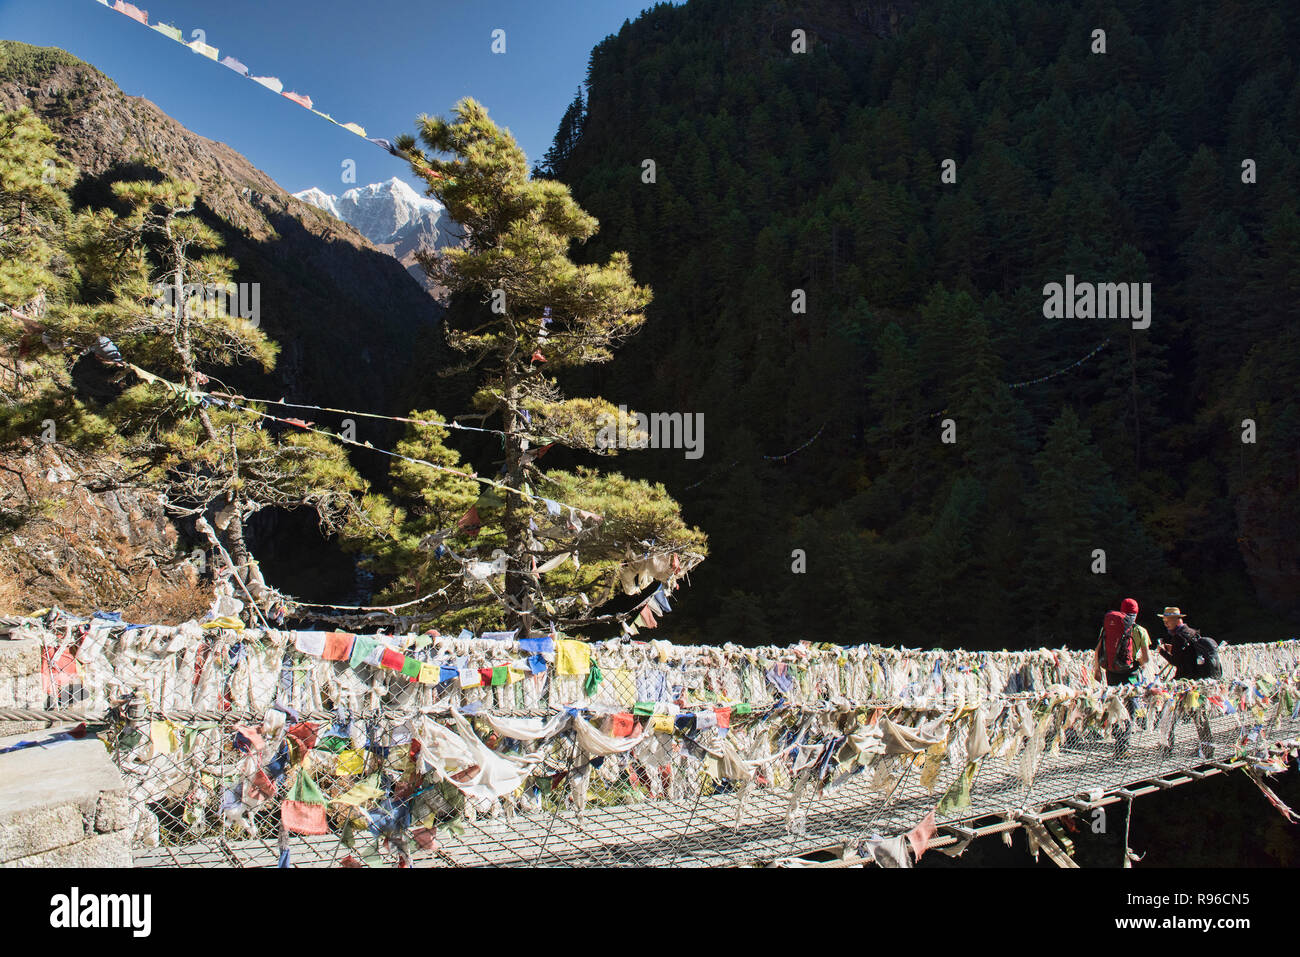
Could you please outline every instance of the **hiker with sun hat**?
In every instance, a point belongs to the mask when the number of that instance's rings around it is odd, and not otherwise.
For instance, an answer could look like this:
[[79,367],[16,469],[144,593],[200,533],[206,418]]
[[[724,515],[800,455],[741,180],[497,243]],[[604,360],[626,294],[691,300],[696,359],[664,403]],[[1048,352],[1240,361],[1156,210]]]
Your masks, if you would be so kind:
[[[1160,615],[1166,628],[1168,640],[1158,646],[1159,653],[1175,667],[1175,679],[1198,679],[1221,676],[1221,668],[1218,661],[1216,643],[1186,624],[1185,615],[1178,606],[1167,606]],[[1192,713],[1200,744],[1198,750],[1202,757],[1213,757],[1213,748],[1208,720],[1204,712],[1199,710]],[[1173,745],[1174,730],[1171,726],[1169,748]]]
[[1185,615],[1178,606],[1167,606],[1159,616],[1164,623],[1167,633],[1167,640],[1159,645],[1157,651],[1176,668],[1175,679],[1194,679],[1206,676],[1199,673],[1197,662],[1197,639],[1201,634],[1186,624]]

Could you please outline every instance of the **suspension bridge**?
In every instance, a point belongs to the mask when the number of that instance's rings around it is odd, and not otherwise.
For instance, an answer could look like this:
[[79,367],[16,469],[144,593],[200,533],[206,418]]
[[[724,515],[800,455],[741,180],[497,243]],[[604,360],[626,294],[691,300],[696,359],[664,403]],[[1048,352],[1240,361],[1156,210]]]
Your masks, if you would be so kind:
[[556,635],[523,647],[514,640],[204,629],[196,624],[127,628],[116,622],[11,620],[10,637],[42,644],[41,692],[0,710],[0,721],[91,722],[128,786],[134,866],[590,866],[703,867],[909,862],[928,849],[958,852],[977,837],[1021,827],[1061,866],[1072,866],[1054,821],[1243,768],[1274,802],[1262,775],[1285,769],[1300,748],[1300,642],[1223,647],[1224,678],[1107,688],[1091,680],[1091,652],[1043,649],[1020,652],[932,651],[803,643],[782,648],[692,647],[622,640],[564,645]]

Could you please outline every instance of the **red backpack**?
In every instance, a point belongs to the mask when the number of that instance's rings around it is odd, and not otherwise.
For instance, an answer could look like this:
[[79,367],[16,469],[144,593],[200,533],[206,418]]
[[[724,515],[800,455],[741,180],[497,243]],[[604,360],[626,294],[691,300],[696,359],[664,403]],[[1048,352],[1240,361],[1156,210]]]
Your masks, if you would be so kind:
[[1131,627],[1127,623],[1123,614],[1118,611],[1111,611],[1106,614],[1103,626],[1104,636],[1103,663],[1106,670],[1114,673],[1121,674],[1132,671],[1135,666],[1135,658]]

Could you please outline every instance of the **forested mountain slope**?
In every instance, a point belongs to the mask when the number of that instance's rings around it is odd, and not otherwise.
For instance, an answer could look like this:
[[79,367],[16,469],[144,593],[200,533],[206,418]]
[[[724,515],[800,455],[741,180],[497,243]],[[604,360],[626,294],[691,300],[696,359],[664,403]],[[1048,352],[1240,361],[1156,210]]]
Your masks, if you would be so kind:
[[[695,462],[674,451],[645,452],[627,464],[667,483],[714,544],[677,621],[709,640],[808,638],[1002,647],[1091,641],[1102,613],[1127,594],[1152,608],[1181,603],[1210,634],[1240,640],[1279,638],[1300,613],[1300,402],[1294,387],[1300,356],[1294,313],[1300,264],[1297,48],[1300,8],[1255,0],[1109,2],[940,0],[917,4],[712,0],[652,10],[592,51],[586,99],[570,110],[547,164],[602,223],[584,258],[627,249],[637,277],[656,292],[644,332],[588,385],[643,411],[705,411],[705,456]],[[1077,281],[1151,283],[1150,328],[1122,319],[1044,318],[1044,285]],[[791,53],[793,29],[807,30],[807,53]],[[956,183],[941,183],[941,162],[955,159]],[[793,550],[806,550],[807,573],[792,572]],[[1094,29],[1105,29],[1106,53],[1092,53]],[[807,313],[792,313],[794,289],[806,293]],[[1243,419],[1255,421],[1257,442],[1243,443]],[[1106,574],[1093,574],[1095,548],[1105,550]],[[946,418],[956,425],[956,443],[940,441]],[[1245,159],[1257,167],[1257,182],[1242,182]],[[643,182],[644,160],[655,160],[655,183]]]

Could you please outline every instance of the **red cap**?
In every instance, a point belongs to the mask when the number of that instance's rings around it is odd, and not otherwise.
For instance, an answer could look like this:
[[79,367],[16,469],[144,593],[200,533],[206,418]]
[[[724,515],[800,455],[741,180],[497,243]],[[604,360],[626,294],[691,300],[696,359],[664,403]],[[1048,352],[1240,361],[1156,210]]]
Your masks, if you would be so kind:
[[1131,598],[1127,598],[1122,602],[1121,611],[1125,614],[1137,614],[1139,611],[1139,607],[1137,601]]

